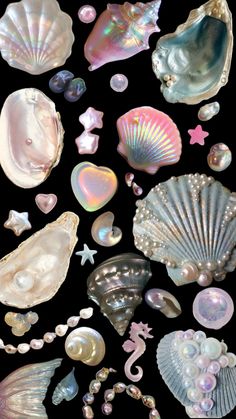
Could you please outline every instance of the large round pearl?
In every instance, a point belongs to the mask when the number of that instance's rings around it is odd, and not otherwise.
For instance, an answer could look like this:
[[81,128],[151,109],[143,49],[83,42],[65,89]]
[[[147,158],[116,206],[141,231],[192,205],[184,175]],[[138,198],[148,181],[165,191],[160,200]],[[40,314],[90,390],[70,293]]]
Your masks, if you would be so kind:
[[181,344],[178,349],[178,353],[181,358],[185,360],[194,360],[199,354],[199,347],[197,343],[191,340],[187,340]]
[[197,267],[194,263],[190,262],[189,262],[183,265],[181,272],[181,276],[185,277],[183,278],[190,281],[195,281],[197,278],[199,274],[198,268]]
[[182,371],[183,375],[189,378],[194,379],[198,376],[200,372],[198,367],[195,363],[191,362],[187,362],[187,363],[183,365]]
[[206,339],[206,335],[205,332],[201,331],[197,331],[196,333],[195,331],[193,338],[196,342],[200,343],[204,341]]
[[110,80],[110,85],[113,90],[117,92],[123,92],[128,86],[128,81],[127,77],[123,74],[116,74],[112,76]]
[[189,388],[187,391],[187,396],[189,400],[196,403],[201,401],[203,398],[203,393],[197,388]]
[[195,383],[197,388],[204,393],[208,393],[212,391],[213,391],[216,386],[217,382],[215,377],[213,374],[207,373],[203,373],[196,378]]
[[221,354],[222,350],[221,344],[217,339],[213,338],[207,338],[201,345],[201,350],[202,354],[204,354],[212,360],[219,358]]
[[201,369],[203,369],[208,368],[208,367],[210,364],[210,359],[205,355],[200,355],[196,358],[195,362],[197,366]]
[[219,172],[224,170],[231,164],[232,158],[232,154],[228,146],[223,143],[217,143],[211,147],[210,151],[207,157],[207,161],[210,168],[215,171]]
[[13,279],[15,287],[19,290],[17,291],[24,292],[28,291],[33,288],[34,283],[34,279],[31,273],[26,270],[19,271],[15,274]]
[[206,412],[211,410],[214,404],[213,400],[209,398],[205,398],[201,401],[200,405],[202,409],[202,410]]
[[211,284],[213,280],[212,275],[209,271],[202,271],[197,279],[197,283],[201,286],[205,287],[210,285]]
[[90,23],[94,21],[96,17],[96,11],[94,7],[90,5],[82,5],[78,11],[78,16],[81,22],[86,23],[86,24]]

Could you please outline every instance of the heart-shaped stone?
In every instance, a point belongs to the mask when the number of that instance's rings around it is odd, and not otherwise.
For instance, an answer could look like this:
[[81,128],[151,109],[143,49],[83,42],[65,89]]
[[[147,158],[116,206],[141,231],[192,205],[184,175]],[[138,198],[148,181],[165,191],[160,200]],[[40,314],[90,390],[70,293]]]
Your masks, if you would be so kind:
[[109,202],[114,195],[117,189],[118,185],[117,178],[114,172],[110,169],[106,167],[99,167],[89,162],[84,162],[80,163],[76,166],[74,168],[71,175],[71,181],[72,189],[78,201],[81,205],[86,211],[91,212],[95,211],[101,208]]
[[36,204],[41,211],[46,214],[48,214],[55,206],[57,202],[57,196],[54,194],[37,194],[35,198],[35,200]]

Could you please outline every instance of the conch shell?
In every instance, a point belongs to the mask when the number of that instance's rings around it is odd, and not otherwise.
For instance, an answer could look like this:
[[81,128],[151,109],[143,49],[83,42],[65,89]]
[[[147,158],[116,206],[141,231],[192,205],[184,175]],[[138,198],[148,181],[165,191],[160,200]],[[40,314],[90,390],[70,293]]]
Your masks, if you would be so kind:
[[0,163],[7,177],[16,185],[23,188],[32,188],[37,186],[43,182],[49,175],[51,171],[59,162],[63,146],[63,141],[64,131],[60,120],[60,116],[56,111],[54,102],[49,99],[44,93],[37,89],[31,88],[27,88],[16,91],[9,95],[4,104],[1,112],[0,121]]
[[70,258],[77,241],[76,233],[79,220],[78,216],[71,212],[65,212],[59,218],[31,236],[25,241],[15,250],[0,260],[0,301],[4,304],[20,308],[27,308],[51,299],[56,293],[66,278],[67,271],[69,266]]
[[96,22],[94,27],[87,40],[84,47],[84,53],[86,58],[91,64],[88,70],[94,70],[109,62],[126,59],[138,53],[143,50],[149,49],[148,40],[151,34],[160,30],[156,24],[161,0],[155,0],[145,4],[140,2],[133,5],[126,1],[123,5],[115,4],[108,4],[106,9],[100,16]]

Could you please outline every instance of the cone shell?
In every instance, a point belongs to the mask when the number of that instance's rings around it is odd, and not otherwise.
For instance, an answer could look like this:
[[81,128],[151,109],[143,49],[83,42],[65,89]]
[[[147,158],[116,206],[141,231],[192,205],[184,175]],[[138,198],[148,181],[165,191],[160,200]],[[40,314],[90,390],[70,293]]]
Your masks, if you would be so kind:
[[128,161],[129,165],[135,169],[145,171],[151,174],[155,174],[158,169],[162,166],[175,164],[179,161],[182,149],[182,144],[180,134],[176,126],[169,116],[162,112],[151,107],[146,106],[137,108],[131,110],[122,116],[117,121],[117,127],[120,140],[117,150]]
[[105,261],[94,270],[87,279],[88,297],[100,306],[101,311],[109,320],[118,333],[123,336],[134,313],[135,309],[142,301],[142,291],[151,276],[150,263],[141,256],[131,253],[125,253],[116,256]]
[[17,3],[13,3],[9,4],[4,15],[0,20],[0,48],[2,56],[8,63],[12,67],[22,70],[34,75],[41,74],[52,69],[63,65],[70,55],[74,37],[72,30],[72,19],[66,13],[62,12],[56,0],[23,0]]
[[64,281],[69,267],[70,257],[77,242],[77,238],[76,234],[79,221],[77,215],[71,212],[65,212],[59,218],[31,236],[25,241],[15,250],[0,260],[0,301],[4,304],[20,308],[27,308],[51,299],[56,293]]
[[154,187],[144,199],[137,202],[138,209],[134,218],[133,231],[136,247],[152,260],[159,261],[166,264],[169,275],[178,286],[199,280],[203,275],[219,280],[224,279],[226,273],[234,270],[236,265],[236,252],[235,248],[236,240],[236,193],[232,193],[219,182],[205,175],[195,174],[190,174],[171,179]]

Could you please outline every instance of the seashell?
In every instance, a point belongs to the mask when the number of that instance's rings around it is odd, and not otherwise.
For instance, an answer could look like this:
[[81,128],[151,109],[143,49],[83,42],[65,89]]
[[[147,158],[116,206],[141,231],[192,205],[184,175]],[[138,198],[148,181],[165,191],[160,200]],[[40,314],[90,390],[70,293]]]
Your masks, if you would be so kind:
[[218,102],[213,102],[203,106],[199,109],[198,116],[198,118],[202,121],[207,121],[211,119],[216,115],[218,114],[220,110],[220,106]]
[[51,299],[56,293],[64,281],[69,267],[70,258],[77,241],[76,233],[79,220],[78,216],[71,212],[64,212],[57,220],[47,225],[20,244],[18,248],[4,257],[0,261],[0,301],[4,304],[20,308],[27,308]]
[[161,81],[161,91],[167,101],[173,103],[180,102],[188,104],[196,104],[202,101],[210,98],[216,95],[222,86],[227,83],[230,70],[233,46],[232,17],[226,0],[222,0],[218,2],[215,0],[210,0],[196,9],[191,11],[189,16],[186,22],[177,27],[176,31],[160,38],[157,43],[156,49],[152,55],[153,70],[158,79]]
[[122,232],[120,228],[113,226],[114,216],[115,215],[111,212],[109,211],[102,214],[96,218],[92,225],[91,232],[92,237],[95,242],[102,246],[108,247],[116,245],[121,239],[122,237]]
[[217,143],[211,147],[209,153],[207,157],[207,161],[210,168],[215,171],[220,172],[228,168],[231,163],[232,159],[232,154],[228,146],[223,143]]
[[32,88],[27,88],[16,91],[9,95],[4,104],[1,112],[0,121],[0,145],[1,149],[0,158],[0,163],[7,177],[16,185],[23,188],[32,188],[37,186],[43,182],[49,175],[51,171],[59,162],[63,146],[63,139],[64,131],[61,123],[59,114],[56,112],[55,105],[46,95],[39,90]]
[[143,50],[149,49],[148,41],[151,34],[160,30],[156,24],[161,0],[155,0],[145,4],[140,2],[133,5],[126,1],[123,5],[117,4],[108,4],[106,9],[99,17],[96,22],[94,27],[87,40],[84,47],[84,52],[85,58],[89,61],[90,65],[89,70],[94,70],[109,62],[126,59],[138,53]]
[[128,161],[129,165],[135,169],[145,171],[150,174],[155,174],[161,166],[174,164],[179,161],[182,149],[182,144],[180,134],[175,124],[168,115],[151,107],[143,106],[144,107],[135,108],[120,117],[117,121],[117,127],[120,140],[117,150]]
[[145,301],[150,307],[163,313],[166,317],[170,318],[174,318],[179,316],[182,312],[181,307],[179,303],[175,297],[170,293],[169,292],[162,289],[152,288],[154,289],[149,289],[145,294]]
[[109,320],[121,337],[125,332],[137,306],[142,302],[142,298],[141,294],[143,289],[151,276],[150,263],[141,256],[133,253],[123,253],[108,259],[96,267],[96,268],[89,276],[87,280],[87,289],[88,297],[100,306],[101,311]]
[[34,75],[41,74],[57,67],[62,66],[70,55],[74,37],[72,30],[72,20],[69,15],[61,11],[59,4],[56,0],[23,0],[17,3],[13,3],[9,4],[4,15],[0,20],[0,48],[3,59],[7,61],[10,66],[27,72]]
[[194,300],[193,305],[193,314],[196,320],[202,325],[207,328],[216,330],[221,328],[229,322],[234,312],[234,304],[232,299],[228,293],[220,288],[216,288],[210,287],[198,293]]
[[210,177],[196,173],[172,178],[154,187],[144,199],[137,202],[138,208],[134,219],[133,232],[135,240],[135,246],[151,259],[166,264],[168,273],[176,285],[183,285],[196,281],[203,286],[210,285],[213,278],[219,281],[224,279],[227,273],[233,271],[236,265],[236,251],[235,247],[236,241],[236,193],[232,193],[219,182]]
[[58,405],[64,400],[69,401],[71,400],[77,395],[79,387],[75,378],[74,373],[75,368],[73,368],[71,372],[58,383],[53,393],[52,398],[52,402],[54,405]]
[[[224,354],[222,343],[214,338],[207,338],[204,332],[199,331],[197,332],[191,331],[192,335],[188,340],[183,337],[187,332],[178,331],[170,333],[162,338],[157,349],[157,363],[161,376],[171,392],[180,403],[185,407],[187,415],[192,418],[202,417],[207,418],[221,418],[227,415],[236,406],[236,355],[229,353]],[[223,363],[225,359],[233,359],[232,364],[227,363]]]
[[67,354],[70,358],[74,360],[83,362],[85,364],[92,366],[98,365],[101,362],[105,355],[105,343],[103,338],[99,332],[94,329],[86,327],[81,327],[73,330],[67,337],[65,343],[65,350]]

